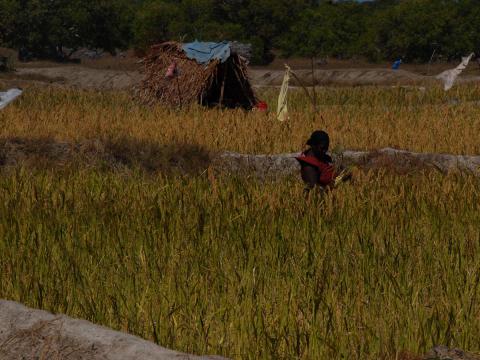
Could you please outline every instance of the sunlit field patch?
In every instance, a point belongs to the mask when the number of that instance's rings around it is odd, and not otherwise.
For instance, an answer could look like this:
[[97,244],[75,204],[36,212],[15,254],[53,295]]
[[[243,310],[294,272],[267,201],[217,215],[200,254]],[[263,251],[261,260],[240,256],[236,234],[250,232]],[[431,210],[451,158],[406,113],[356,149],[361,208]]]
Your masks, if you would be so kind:
[[277,90],[269,89],[260,92],[259,96],[271,105],[270,114],[226,110],[208,109],[197,107],[181,110],[140,106],[128,94],[71,90],[30,90],[14,105],[0,112],[0,137],[50,137],[60,141],[77,141],[92,139],[113,141],[120,138],[132,138],[139,142],[144,141],[162,144],[183,143],[200,145],[211,151],[234,151],[250,153],[273,153],[298,151],[314,129],[323,128],[331,135],[332,146],[359,150],[376,149],[389,146],[423,152],[445,152],[459,154],[480,154],[480,144],[477,136],[480,132],[480,86],[459,86],[446,94],[439,87],[423,91],[413,88],[391,88],[369,87],[347,88],[324,88],[317,90],[319,98],[318,110],[314,112],[306,96],[299,90],[292,91],[290,102],[290,121],[283,123],[278,122],[274,115]]
[[[393,146],[419,151],[478,154],[479,112],[475,97],[480,91],[475,87],[462,87],[447,95],[435,89],[420,92],[402,89],[358,88],[333,88],[320,90],[320,113],[314,113],[301,93],[293,93],[291,120],[279,124],[272,114],[193,108],[178,111],[139,106],[125,94],[58,90],[29,90],[22,99],[0,113],[0,137],[74,143],[97,140],[99,146],[132,141],[123,151],[133,153],[129,171],[74,162],[42,167],[27,162],[2,167],[0,183],[0,297],[20,301],[30,306],[67,314],[132,333],[184,352],[217,354],[235,358],[325,359],[330,358],[394,359],[402,350],[421,354],[437,343],[474,350],[480,348],[480,287],[480,180],[472,176],[426,172],[404,175],[381,171],[356,171],[354,180],[325,195],[316,194],[306,200],[298,177],[261,180],[249,175],[212,174],[200,161],[196,172],[170,173],[159,166],[155,172],[134,164],[148,150],[149,161],[161,161],[166,144],[192,144],[208,153],[227,150],[251,153],[299,151],[311,131],[320,127],[330,133],[334,147],[365,149]],[[269,90],[260,95],[273,104],[275,92]]]

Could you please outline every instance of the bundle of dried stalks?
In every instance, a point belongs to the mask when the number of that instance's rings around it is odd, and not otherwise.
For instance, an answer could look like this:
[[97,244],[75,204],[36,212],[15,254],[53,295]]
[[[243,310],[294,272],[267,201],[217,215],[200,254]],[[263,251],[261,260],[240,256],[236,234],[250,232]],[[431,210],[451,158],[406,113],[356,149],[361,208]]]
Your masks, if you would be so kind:
[[[182,45],[175,42],[167,42],[150,47],[150,51],[143,60],[145,77],[136,90],[137,97],[143,102],[151,104],[157,101],[170,106],[179,107],[194,103],[198,103],[209,106],[243,107],[250,110],[257,102],[247,76],[247,69],[244,60],[234,52],[227,61],[223,63],[215,59],[206,65],[198,63],[194,60],[188,58],[182,49]],[[166,77],[167,70],[172,64],[176,65],[177,76],[172,77]]]

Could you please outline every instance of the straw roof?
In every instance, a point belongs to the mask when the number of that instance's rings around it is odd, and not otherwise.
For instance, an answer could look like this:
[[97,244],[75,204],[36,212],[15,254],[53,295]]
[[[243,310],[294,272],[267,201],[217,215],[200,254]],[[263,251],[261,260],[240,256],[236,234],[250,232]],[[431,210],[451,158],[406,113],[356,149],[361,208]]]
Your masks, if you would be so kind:
[[[171,106],[179,107],[194,103],[198,103],[211,106],[218,105],[232,107],[241,106],[245,108],[252,108],[257,102],[247,76],[247,67],[245,61],[235,53],[232,53],[228,60],[223,64],[218,60],[214,60],[207,64],[200,64],[193,60],[188,58],[182,49],[182,45],[175,42],[167,42],[150,47],[150,51],[143,60],[145,77],[136,91],[137,97],[142,101],[150,104],[158,102]],[[179,74],[172,79],[166,78],[167,68],[175,62]]]

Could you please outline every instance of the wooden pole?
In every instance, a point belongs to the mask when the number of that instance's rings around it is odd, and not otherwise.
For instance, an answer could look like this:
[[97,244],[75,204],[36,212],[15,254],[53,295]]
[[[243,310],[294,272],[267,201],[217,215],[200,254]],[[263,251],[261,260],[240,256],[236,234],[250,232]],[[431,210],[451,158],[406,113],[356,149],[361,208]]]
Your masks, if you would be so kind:
[[176,77],[177,90],[179,99],[179,106],[180,108],[184,105],[182,105],[182,100],[180,88],[179,84],[178,75]]
[[226,79],[227,73],[227,63],[225,63],[223,67],[224,72],[223,77],[221,88],[219,103],[219,107],[223,106],[222,105],[223,100],[224,96],[224,91]]
[[315,57],[312,57],[311,60],[312,81],[313,90],[314,108],[316,112],[317,106],[317,100],[316,87],[315,68],[314,61],[315,63]]
[[255,106],[255,103],[253,103],[250,97],[250,95],[245,88],[244,80],[243,80],[245,77],[245,73],[244,75],[242,71],[242,76],[239,75],[237,70],[241,70],[240,66],[233,62],[233,71],[237,79],[240,84],[242,91],[244,95],[245,96],[252,107]]
[[292,71],[289,72],[292,74],[292,75],[297,81],[305,92],[311,102],[312,106],[313,106],[315,111],[317,110],[316,105],[316,103],[314,99],[306,87],[298,76]]
[[427,76],[431,75],[430,74],[430,66],[432,62],[434,56],[436,52],[437,48],[435,46],[435,49],[434,49],[432,54],[429,60],[427,68]]

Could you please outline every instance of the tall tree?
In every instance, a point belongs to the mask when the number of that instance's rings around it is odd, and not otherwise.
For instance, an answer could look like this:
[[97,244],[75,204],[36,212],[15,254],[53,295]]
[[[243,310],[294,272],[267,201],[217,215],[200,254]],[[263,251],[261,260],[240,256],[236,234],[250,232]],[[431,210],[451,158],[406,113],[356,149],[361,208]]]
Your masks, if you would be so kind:
[[39,57],[55,57],[61,54],[64,47],[75,49],[83,46],[100,47],[112,52],[116,47],[125,47],[129,44],[131,16],[126,0],[0,0],[0,8],[7,9],[0,13],[2,25],[6,30],[1,40],[7,45],[18,48],[24,47]]
[[310,4],[305,0],[181,0],[177,1],[161,0],[152,0],[144,2],[138,11],[134,29],[136,42],[139,46],[143,47],[151,43],[169,39],[182,40],[238,40],[252,43],[254,48],[254,61],[259,62],[268,62],[272,57],[271,50],[276,45],[280,35],[293,23],[295,16]]
[[365,20],[366,14],[365,7],[361,5],[353,3],[347,3],[337,4],[325,2],[315,8],[309,8],[301,13],[298,20],[282,38],[280,43],[284,54],[288,56],[293,55],[312,57],[330,56],[345,57],[349,57],[356,54],[360,51],[359,46],[359,39],[365,31]]

